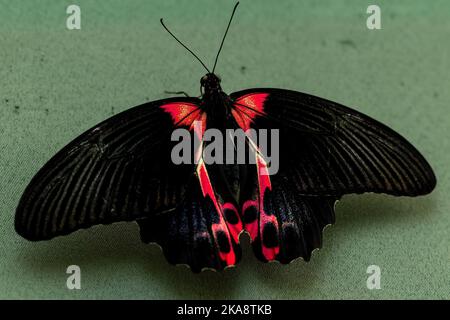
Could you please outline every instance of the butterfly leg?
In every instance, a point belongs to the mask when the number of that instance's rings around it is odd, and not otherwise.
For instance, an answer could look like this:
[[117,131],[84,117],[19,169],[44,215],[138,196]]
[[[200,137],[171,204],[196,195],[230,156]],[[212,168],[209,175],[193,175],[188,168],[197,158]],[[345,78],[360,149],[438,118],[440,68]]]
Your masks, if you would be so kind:
[[184,91],[169,91],[165,90],[164,93],[166,94],[175,95],[179,95],[181,94],[185,96],[186,97],[190,97],[189,94]]

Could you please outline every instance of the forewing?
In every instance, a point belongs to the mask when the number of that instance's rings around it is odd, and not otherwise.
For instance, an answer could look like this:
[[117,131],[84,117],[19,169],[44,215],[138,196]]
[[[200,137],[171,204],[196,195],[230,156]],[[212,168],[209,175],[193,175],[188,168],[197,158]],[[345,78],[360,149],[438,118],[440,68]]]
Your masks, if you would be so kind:
[[328,100],[298,92],[279,89],[250,89],[231,94],[231,99],[235,102],[234,116],[243,128],[268,129],[280,129],[280,168],[277,175],[291,179],[298,194],[309,195],[339,196],[349,193],[378,192],[396,195],[415,196],[431,192],[435,186],[436,180],[431,167],[420,153],[404,138],[383,124],[357,111]]
[[195,98],[173,98],[144,104],[130,109],[108,119],[85,132],[61,150],[35,175],[22,196],[16,212],[15,225],[17,233],[30,240],[44,240],[97,224],[106,224],[118,221],[128,221],[172,210],[184,197],[186,186],[196,169],[193,164],[174,165],[170,157],[171,150],[174,143],[169,139],[174,128],[181,127],[190,128],[190,123],[202,114],[198,108],[199,100]]

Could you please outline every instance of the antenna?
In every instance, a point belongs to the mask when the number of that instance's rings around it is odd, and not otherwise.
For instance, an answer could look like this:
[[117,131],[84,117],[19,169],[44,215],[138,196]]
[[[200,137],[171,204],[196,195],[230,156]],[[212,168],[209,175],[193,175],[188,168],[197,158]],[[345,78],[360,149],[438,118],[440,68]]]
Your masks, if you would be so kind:
[[215,60],[213,68],[212,73],[214,73],[216,65],[217,65],[218,59],[219,56],[221,51],[226,37],[230,26],[234,15],[238,5],[239,5],[239,2],[237,2],[234,7],[229,21],[224,35],[217,54]]
[[161,17],[160,22],[161,24],[168,33],[181,45],[197,59],[206,70],[208,73],[212,73],[209,70],[199,57],[190,49],[185,45],[169,30],[164,23],[162,18]]

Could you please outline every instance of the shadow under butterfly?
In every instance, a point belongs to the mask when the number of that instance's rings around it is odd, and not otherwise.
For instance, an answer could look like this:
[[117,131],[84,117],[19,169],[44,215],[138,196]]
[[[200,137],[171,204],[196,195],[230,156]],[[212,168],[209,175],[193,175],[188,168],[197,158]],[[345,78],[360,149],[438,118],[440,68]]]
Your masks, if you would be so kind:
[[[255,255],[263,262],[276,261],[287,263],[299,257],[309,261],[313,249],[322,247],[322,228],[335,222],[335,204],[344,194],[372,192],[401,196],[416,196],[430,193],[436,185],[436,179],[431,167],[420,153],[405,139],[391,129],[366,115],[334,102],[303,93],[282,89],[259,88],[242,90],[228,95],[222,91],[219,77],[214,73],[217,61],[238,4],[234,8],[218,51],[212,71],[162,24],[167,31],[201,63],[208,73],[201,79],[201,97],[176,97],[147,103],[127,110],[104,121],[82,134],[56,154],[34,177],[22,195],[16,212],[15,227],[18,234],[31,241],[45,240],[98,224],[108,224],[120,221],[138,221],[143,243],[157,242],[161,247],[168,261],[173,264],[188,264],[195,273],[205,269],[222,270],[237,263],[241,256],[239,237],[242,232],[249,233]],[[171,151],[175,144],[170,137],[176,128],[184,128],[201,141],[195,154],[200,155],[209,142],[201,140],[206,129],[214,128],[224,132],[228,129],[279,129],[279,171],[268,176],[268,165],[256,141],[246,135],[247,148],[253,161],[245,164],[226,165],[205,163],[201,156],[190,164],[173,164]],[[198,130],[193,124],[197,121],[203,125]]]

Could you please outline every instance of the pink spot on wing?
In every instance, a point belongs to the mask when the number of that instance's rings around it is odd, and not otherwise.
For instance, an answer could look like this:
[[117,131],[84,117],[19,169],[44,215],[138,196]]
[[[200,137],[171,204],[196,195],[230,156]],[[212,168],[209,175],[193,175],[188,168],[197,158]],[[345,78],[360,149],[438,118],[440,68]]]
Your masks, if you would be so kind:
[[245,131],[249,130],[251,124],[256,117],[265,114],[264,109],[264,103],[268,95],[267,93],[251,93],[238,98],[234,103],[234,107],[231,111],[239,126]]
[[163,110],[171,115],[173,123],[176,127],[184,126],[189,127],[189,130],[194,130],[194,121],[200,121],[202,124],[202,131],[198,133],[202,138],[206,124],[206,115],[197,105],[190,103],[185,103],[175,102],[162,105],[161,107]]
[[178,126],[189,125],[199,116],[200,110],[198,106],[194,104],[190,103],[180,103],[177,102],[173,103],[169,103],[161,106],[162,109],[170,114],[172,118],[174,125]]

